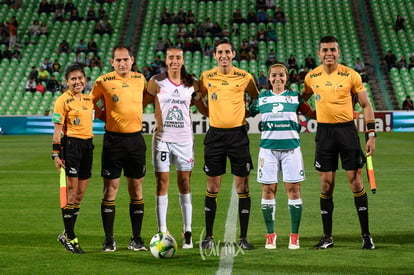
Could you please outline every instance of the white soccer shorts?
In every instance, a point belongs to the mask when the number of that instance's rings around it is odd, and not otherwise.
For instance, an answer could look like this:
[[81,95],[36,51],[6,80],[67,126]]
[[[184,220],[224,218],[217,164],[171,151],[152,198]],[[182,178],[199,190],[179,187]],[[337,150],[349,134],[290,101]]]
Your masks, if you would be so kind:
[[179,143],[167,142],[160,140],[156,138],[153,138],[152,147],[152,162],[156,173],[157,172],[170,172],[170,165],[175,165],[177,171],[192,171],[194,164],[194,146],[192,141],[188,143]]
[[269,184],[278,183],[278,176],[281,174],[283,177],[283,182],[291,183],[302,182],[305,178],[305,174],[303,160],[301,151],[300,146],[296,148],[287,150],[275,150],[260,148],[258,159],[258,163],[257,182],[264,184]]

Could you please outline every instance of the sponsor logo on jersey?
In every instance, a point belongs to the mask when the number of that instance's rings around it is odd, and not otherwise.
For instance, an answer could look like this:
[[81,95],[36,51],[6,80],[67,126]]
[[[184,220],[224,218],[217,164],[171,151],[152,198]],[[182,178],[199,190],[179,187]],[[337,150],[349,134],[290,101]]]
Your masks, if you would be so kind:
[[104,77],[103,80],[104,82],[112,80],[115,80],[115,76],[110,76],[112,77]]
[[283,104],[275,103],[273,104],[272,113],[274,117],[281,117],[284,115],[279,112],[282,112],[284,108]]
[[234,75],[244,77],[246,76],[246,73],[242,73],[240,72],[234,71]]
[[175,120],[179,121],[183,120],[183,117],[182,110],[177,107],[178,106],[173,106],[173,108],[170,108],[167,115],[166,120]]
[[318,77],[322,75],[322,72],[318,72],[320,73],[312,73],[310,74],[310,78],[313,78]]
[[337,75],[342,76],[348,77],[349,75],[349,73],[345,73],[338,71]]
[[186,101],[185,100],[175,99],[169,99],[168,98],[167,103],[176,104],[186,104]]
[[180,95],[178,88],[177,90],[176,88],[172,94],[172,96],[177,97],[181,96]]
[[217,72],[215,72],[213,73],[207,74],[206,77],[209,78],[213,77],[217,75]]

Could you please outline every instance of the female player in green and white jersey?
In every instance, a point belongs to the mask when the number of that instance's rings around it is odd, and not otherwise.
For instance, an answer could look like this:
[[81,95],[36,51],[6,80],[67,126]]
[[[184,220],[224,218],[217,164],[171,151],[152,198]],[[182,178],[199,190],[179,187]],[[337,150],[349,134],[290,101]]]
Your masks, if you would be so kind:
[[297,92],[287,90],[288,70],[283,64],[273,64],[268,71],[268,78],[272,89],[261,92],[257,100],[253,103],[249,109],[251,115],[254,116],[260,112],[262,116],[262,130],[258,160],[257,182],[262,183],[262,197],[261,206],[267,230],[265,249],[276,249],[276,242],[277,236],[274,227],[274,220],[276,209],[276,195],[278,179],[278,174],[283,174],[283,178],[288,196],[288,204],[291,220],[291,228],[290,239],[288,249],[296,249],[300,248],[299,241],[299,228],[302,212],[302,200],[300,190],[300,184],[305,178],[304,168],[302,155],[300,147],[300,125],[298,119],[298,112],[314,118],[314,111],[302,100]]

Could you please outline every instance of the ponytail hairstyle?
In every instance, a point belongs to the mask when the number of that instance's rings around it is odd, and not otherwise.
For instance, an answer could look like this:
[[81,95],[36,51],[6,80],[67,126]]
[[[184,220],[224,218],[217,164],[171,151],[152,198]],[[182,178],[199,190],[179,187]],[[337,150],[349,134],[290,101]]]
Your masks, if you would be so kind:
[[182,83],[183,83],[185,87],[189,87],[193,86],[194,80],[194,79],[193,75],[186,71],[184,64],[183,63],[180,73],[181,73],[181,77]]

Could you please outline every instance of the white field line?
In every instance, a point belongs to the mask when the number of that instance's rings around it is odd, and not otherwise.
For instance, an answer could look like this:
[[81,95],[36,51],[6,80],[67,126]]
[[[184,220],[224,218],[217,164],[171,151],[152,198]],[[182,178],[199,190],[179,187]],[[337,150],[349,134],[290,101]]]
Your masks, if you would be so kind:
[[[235,245],[236,226],[238,209],[238,197],[235,190],[234,181],[232,185],[231,197],[229,206],[227,214],[225,229],[224,238],[224,242],[231,243]],[[228,274],[232,273],[233,264],[235,255],[232,253],[228,253],[228,248],[225,246],[221,248],[219,268],[216,274],[221,275]]]

